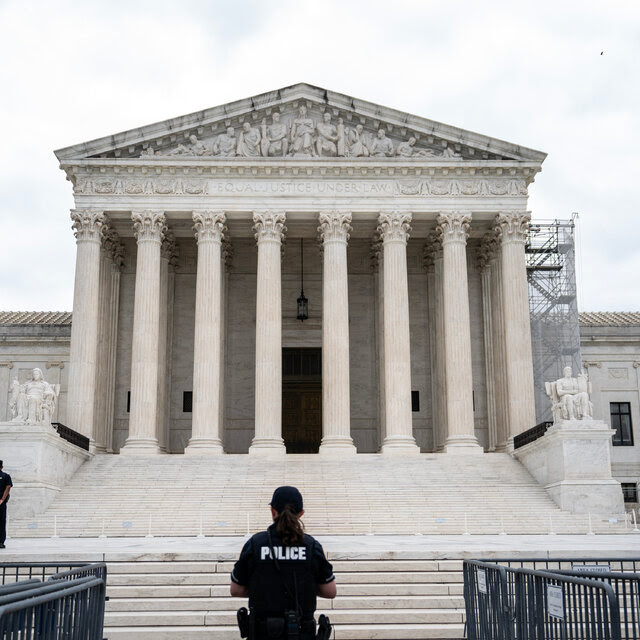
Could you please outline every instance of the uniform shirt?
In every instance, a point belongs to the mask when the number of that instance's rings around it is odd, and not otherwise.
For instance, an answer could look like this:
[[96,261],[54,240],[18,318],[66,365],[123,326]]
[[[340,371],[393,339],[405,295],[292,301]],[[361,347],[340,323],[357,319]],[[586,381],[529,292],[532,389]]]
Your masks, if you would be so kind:
[[[321,544],[310,536],[305,536],[306,540],[311,540],[311,561],[312,573],[317,584],[326,584],[335,580],[332,565],[328,562]],[[245,544],[231,574],[231,581],[243,586],[249,586],[251,576],[256,566],[256,561],[251,538]],[[274,542],[274,547],[278,560],[298,560],[299,549],[304,549],[304,547],[284,547],[279,544],[275,530],[275,523],[268,528]],[[265,557],[271,557],[271,551],[262,547],[260,553],[265,553]]]
[[[10,475],[4,472],[0,471],[0,499],[1,499],[7,486],[11,487],[13,486],[12,481]],[[8,495],[5,504],[10,499]]]

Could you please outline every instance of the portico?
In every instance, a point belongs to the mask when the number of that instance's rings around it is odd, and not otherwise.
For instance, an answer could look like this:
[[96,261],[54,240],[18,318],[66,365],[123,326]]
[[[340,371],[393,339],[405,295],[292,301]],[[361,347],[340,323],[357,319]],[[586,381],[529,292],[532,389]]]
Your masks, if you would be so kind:
[[[97,452],[219,454],[228,452],[277,457],[285,453],[282,425],[282,348],[322,348],[322,455],[341,456],[380,451],[389,455],[441,450],[450,453],[508,449],[514,436],[535,423],[524,245],[527,192],[545,154],[304,85],[58,151],[57,155],[73,186],[78,250],[70,370],[68,426],[90,437]],[[301,237],[305,253],[305,290],[310,307],[308,321],[296,321]],[[289,143],[274,144],[284,126]],[[227,143],[240,130],[236,147]]]

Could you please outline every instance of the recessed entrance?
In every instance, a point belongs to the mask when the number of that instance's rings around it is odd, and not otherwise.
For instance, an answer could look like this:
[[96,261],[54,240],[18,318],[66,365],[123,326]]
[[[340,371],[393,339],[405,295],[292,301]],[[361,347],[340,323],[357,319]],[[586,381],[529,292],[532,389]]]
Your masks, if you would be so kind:
[[283,348],[282,432],[287,453],[318,453],[322,431],[322,377],[321,348]]

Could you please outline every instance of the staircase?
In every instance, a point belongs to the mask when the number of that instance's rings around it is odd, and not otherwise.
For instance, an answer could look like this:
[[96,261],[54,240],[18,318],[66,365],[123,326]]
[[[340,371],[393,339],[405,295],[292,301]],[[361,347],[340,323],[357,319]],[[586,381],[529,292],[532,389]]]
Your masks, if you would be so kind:
[[[386,640],[462,638],[464,609],[461,562],[456,560],[337,560],[333,562],[338,584],[338,596],[334,601],[318,599],[318,613],[326,613],[334,625],[336,639]],[[197,639],[220,640],[239,639],[236,623],[236,609],[246,605],[246,599],[229,597],[229,576],[233,562],[208,560],[164,562],[144,561],[108,563],[108,597],[104,637],[110,640],[193,640]]]
[[[421,534],[509,534],[586,533],[589,527],[588,516],[563,513],[521,464],[506,453],[493,453],[478,455],[424,454],[399,458],[370,453],[336,461],[316,455],[289,455],[278,461],[267,461],[241,454],[202,458],[180,455],[137,457],[98,454],[80,469],[43,515],[26,519],[9,519],[9,533],[13,538],[61,536],[65,537],[180,536],[225,536],[242,535],[265,528],[271,522],[268,505],[274,488],[285,483],[297,486],[305,497],[305,526],[312,535]],[[592,513],[592,530],[596,533],[624,533],[624,525]],[[19,500],[19,485],[14,496]]]

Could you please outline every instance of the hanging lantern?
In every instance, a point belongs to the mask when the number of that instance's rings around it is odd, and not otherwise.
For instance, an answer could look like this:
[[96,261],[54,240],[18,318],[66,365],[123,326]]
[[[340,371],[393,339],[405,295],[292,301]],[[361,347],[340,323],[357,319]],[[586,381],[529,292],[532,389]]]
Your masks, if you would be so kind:
[[301,271],[301,290],[300,295],[297,300],[297,319],[301,321],[308,319],[308,301],[304,294],[303,285],[303,271],[304,273],[303,264],[304,266],[303,257],[303,240],[301,237],[300,241],[301,251],[300,249]]

